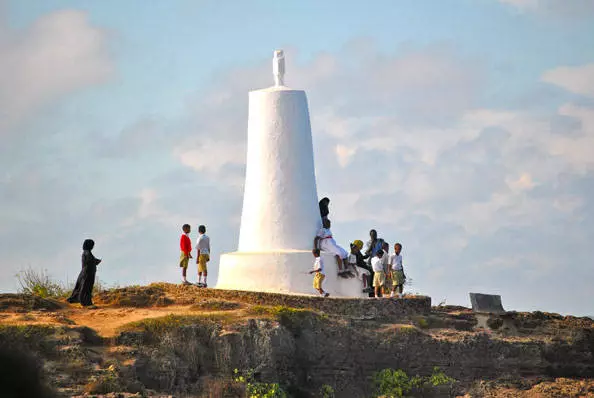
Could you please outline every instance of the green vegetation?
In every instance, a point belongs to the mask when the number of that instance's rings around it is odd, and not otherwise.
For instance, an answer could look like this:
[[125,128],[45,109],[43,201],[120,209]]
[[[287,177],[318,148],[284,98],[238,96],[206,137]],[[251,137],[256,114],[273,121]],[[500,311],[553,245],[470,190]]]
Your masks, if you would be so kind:
[[121,327],[119,331],[141,331],[156,335],[160,335],[180,327],[199,324],[209,324],[227,321],[234,318],[230,315],[224,314],[208,314],[186,315],[178,315],[171,314],[161,317],[149,318],[129,323]]
[[434,368],[432,375],[423,377],[419,376],[409,377],[403,370],[385,369],[379,372],[374,375],[374,385],[376,393],[375,397],[383,397],[387,398],[406,397],[418,396],[444,386],[451,387],[456,380],[447,376],[438,368]]
[[243,373],[241,373],[236,368],[234,371],[234,381],[245,386],[246,392],[246,397],[251,398],[288,398],[288,395],[278,383],[265,383],[256,381],[253,369]]
[[206,300],[208,301],[203,301],[196,304],[190,307],[190,310],[195,311],[224,311],[235,310],[241,308],[241,304],[236,302],[229,301],[223,300]]
[[335,398],[335,392],[332,386],[325,384],[320,388],[319,392],[319,396],[322,398]]
[[[19,272],[16,276],[19,285],[18,292],[25,295],[43,298],[67,298],[73,288],[73,283],[71,286],[55,281],[48,275],[47,270],[42,270],[40,271],[29,268]],[[98,294],[106,290],[106,287],[97,279],[96,279],[93,290],[93,294]]]
[[65,296],[67,293],[66,289],[60,284],[52,280],[47,273],[47,271],[37,271],[29,268],[20,272],[16,275],[19,285],[19,293],[37,296],[42,298],[61,297]]

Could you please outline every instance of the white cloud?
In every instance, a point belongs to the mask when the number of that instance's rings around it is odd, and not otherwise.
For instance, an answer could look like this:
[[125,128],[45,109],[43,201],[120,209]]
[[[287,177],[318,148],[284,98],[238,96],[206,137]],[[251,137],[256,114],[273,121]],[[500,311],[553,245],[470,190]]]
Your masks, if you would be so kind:
[[543,81],[559,86],[570,92],[587,96],[594,97],[594,63],[592,64],[571,67],[567,66],[559,67],[545,72],[542,76]]
[[107,53],[105,32],[90,25],[84,12],[72,10],[63,10],[44,15],[37,20],[25,32],[13,31],[3,25],[0,29],[3,33],[0,37],[0,84],[0,134],[7,134],[7,129],[11,128],[39,107],[68,93],[96,84],[105,82],[112,72],[113,66]]

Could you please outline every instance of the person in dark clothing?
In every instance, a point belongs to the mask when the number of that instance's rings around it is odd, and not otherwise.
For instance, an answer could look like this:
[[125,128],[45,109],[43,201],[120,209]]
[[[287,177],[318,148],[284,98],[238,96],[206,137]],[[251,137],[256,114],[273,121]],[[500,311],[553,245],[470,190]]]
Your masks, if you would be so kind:
[[329,209],[328,207],[330,202],[329,198],[325,197],[319,201],[320,216],[321,214],[322,221],[326,219],[328,217],[329,213]]
[[88,239],[83,242],[82,265],[82,269],[77,279],[76,284],[71,295],[67,300],[70,303],[80,303],[81,305],[86,307],[93,306],[92,297],[92,293],[95,280],[97,266],[102,260],[95,258],[91,251],[94,246],[94,240]]

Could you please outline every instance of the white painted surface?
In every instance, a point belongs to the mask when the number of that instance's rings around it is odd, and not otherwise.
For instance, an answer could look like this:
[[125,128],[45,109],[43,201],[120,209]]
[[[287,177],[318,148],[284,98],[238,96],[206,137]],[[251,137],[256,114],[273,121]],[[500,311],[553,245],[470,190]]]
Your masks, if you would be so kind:
[[275,86],[285,86],[284,79],[285,69],[284,50],[275,50],[273,58],[273,74],[274,78]]
[[[275,87],[249,92],[249,109],[246,175],[238,251],[221,255],[217,288],[299,294],[317,294],[313,288],[313,275],[308,274],[314,261],[311,251],[317,230],[321,225],[315,176],[311,128],[307,100],[305,92],[284,87],[284,55],[276,51],[273,63]],[[324,255],[326,270],[324,289],[334,296],[343,297],[363,297],[361,281],[356,278],[346,279],[337,277],[336,261],[332,255]]]
[[300,90],[292,90],[285,87],[272,87],[272,88],[250,92],[249,97],[248,137],[246,175],[242,216],[238,250],[242,252],[259,251],[273,251],[287,249],[311,250],[320,219],[314,167],[312,139],[308,107],[305,92]]
[[[223,254],[220,259],[220,267],[217,288],[223,289],[257,291],[292,294],[308,294],[319,295],[313,287],[313,275],[307,273],[312,269],[314,258],[311,251],[278,251],[276,252],[238,252]],[[326,278],[323,283],[323,289],[335,297],[366,297],[362,292],[362,282],[357,278],[345,279],[337,276],[337,265],[333,255],[323,254]]]

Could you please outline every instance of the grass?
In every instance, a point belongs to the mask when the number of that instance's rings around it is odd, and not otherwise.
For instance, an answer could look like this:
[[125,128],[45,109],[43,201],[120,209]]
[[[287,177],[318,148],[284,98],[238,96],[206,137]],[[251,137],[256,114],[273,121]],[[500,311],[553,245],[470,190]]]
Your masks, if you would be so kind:
[[126,324],[120,327],[120,332],[131,331],[139,331],[148,333],[154,335],[161,335],[175,329],[186,326],[219,323],[227,323],[238,318],[230,314],[208,314],[186,315],[178,315],[170,314],[162,317],[144,319]]
[[[46,270],[37,270],[28,268],[19,272],[16,276],[18,283],[18,292],[28,296],[33,296],[45,299],[52,298],[67,298],[70,294],[74,287],[74,284],[67,284],[56,281],[50,277]],[[97,277],[93,289],[94,296],[106,291],[106,287]]]
[[191,311],[226,311],[235,310],[242,307],[241,303],[224,300],[209,300],[207,301],[203,301],[193,305],[190,308]]

